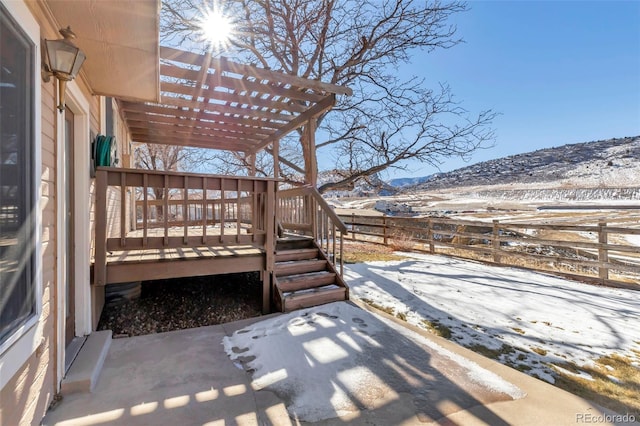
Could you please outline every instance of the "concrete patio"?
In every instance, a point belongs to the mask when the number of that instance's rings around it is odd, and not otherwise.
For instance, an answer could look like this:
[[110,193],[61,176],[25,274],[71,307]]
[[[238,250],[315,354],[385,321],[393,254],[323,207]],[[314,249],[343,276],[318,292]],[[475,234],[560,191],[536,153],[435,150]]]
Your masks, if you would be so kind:
[[[245,371],[247,363],[232,362],[221,345],[224,337],[259,321],[279,316],[278,314],[227,324],[159,334],[113,340],[99,380],[92,393],[70,393],[43,419],[43,425],[237,425],[286,425],[305,423],[291,417],[287,409],[289,398],[264,389],[256,390],[252,383],[251,371]],[[602,415],[602,409],[582,399],[418,329],[411,329],[428,340],[494,373],[526,393],[522,398],[514,399],[474,385],[456,373],[456,364],[424,350],[424,365],[416,365],[412,371],[415,377],[406,377],[408,382],[416,381],[429,388],[426,399],[416,396],[425,390],[408,391],[405,383],[383,372],[384,363],[374,367],[366,365],[384,379],[388,394],[350,395],[361,407],[357,410],[321,421],[316,424],[349,424],[388,425],[402,424],[527,425],[553,424],[558,425],[588,423],[587,419]],[[401,359],[407,349],[407,342],[395,341],[391,335],[383,335],[380,350],[386,359]],[[378,321],[387,315],[361,306],[361,317],[369,321]],[[353,356],[354,367],[365,358]],[[376,353],[367,359],[374,359],[381,356]],[[414,351],[424,347],[416,343]],[[309,386],[323,386],[322,382]]]

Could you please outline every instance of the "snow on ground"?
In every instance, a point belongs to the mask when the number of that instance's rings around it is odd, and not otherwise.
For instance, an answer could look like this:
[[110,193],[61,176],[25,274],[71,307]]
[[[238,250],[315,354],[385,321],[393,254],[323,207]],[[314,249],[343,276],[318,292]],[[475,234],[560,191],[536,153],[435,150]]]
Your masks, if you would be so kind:
[[[578,365],[590,365],[601,356],[612,354],[626,355],[637,360],[633,351],[640,351],[640,295],[637,291],[597,287],[543,274],[511,268],[497,267],[439,256],[397,253],[407,257],[402,261],[361,263],[346,266],[345,278],[351,289],[351,295],[393,310],[397,316],[404,316],[409,323],[426,328],[425,320],[447,327],[451,332],[451,340],[467,347],[478,345],[500,351],[499,360],[552,383],[555,375],[548,363],[572,362]],[[612,380],[622,379],[613,371]]]
[[266,389],[274,392],[286,401],[287,408],[292,418],[312,422],[352,414],[363,408],[371,409],[383,407],[393,411],[393,403],[403,406],[402,399],[409,396],[410,405],[434,420],[461,409],[472,407],[478,404],[516,399],[526,396],[522,390],[475,363],[406,328],[345,302],[337,302],[279,316],[259,322],[240,330],[225,338],[223,343],[227,354],[253,373],[252,387],[257,390]]

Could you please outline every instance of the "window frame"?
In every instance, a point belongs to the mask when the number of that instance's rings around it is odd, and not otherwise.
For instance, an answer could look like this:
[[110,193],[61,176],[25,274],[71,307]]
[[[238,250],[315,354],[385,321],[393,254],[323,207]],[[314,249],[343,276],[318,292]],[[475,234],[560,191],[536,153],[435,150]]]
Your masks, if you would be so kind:
[[42,278],[42,200],[41,175],[42,165],[41,142],[42,138],[41,129],[41,88],[40,73],[41,55],[40,26],[23,1],[0,0],[3,10],[20,28],[33,45],[32,58],[32,89],[33,137],[32,155],[33,167],[31,172],[32,192],[32,207],[34,212],[33,229],[34,238],[33,273],[32,279],[34,284],[33,289],[35,296],[35,312],[24,322],[13,331],[0,345],[0,364],[2,372],[0,376],[0,389],[4,387],[7,383],[43,342],[43,323],[41,319],[43,309],[42,302],[43,283]]

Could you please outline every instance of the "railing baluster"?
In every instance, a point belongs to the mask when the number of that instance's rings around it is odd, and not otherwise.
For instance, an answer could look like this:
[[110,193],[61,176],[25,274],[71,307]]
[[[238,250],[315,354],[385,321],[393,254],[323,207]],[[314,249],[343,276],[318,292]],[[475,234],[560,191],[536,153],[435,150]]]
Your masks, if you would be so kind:
[[253,182],[252,204],[251,207],[251,218],[252,224],[251,224],[253,235],[251,240],[255,243],[257,238],[258,222],[257,207],[258,203],[257,186],[257,182],[255,179]]
[[224,239],[225,217],[226,209],[225,202],[226,204],[225,197],[225,182],[224,178],[220,178],[221,195],[220,200],[220,235],[219,240],[221,244],[224,243]]
[[146,247],[148,243],[148,184],[148,174],[144,172],[143,177],[143,247]]
[[168,233],[169,229],[168,228],[169,206],[169,176],[165,174],[164,177],[163,200],[163,237],[163,245],[166,246],[169,244]]
[[126,225],[126,206],[127,202],[126,191],[126,173],[122,171],[120,182],[120,216],[120,222],[121,246],[124,247],[126,246],[126,232],[127,234]]
[[343,252],[344,254],[343,245],[343,241],[344,237],[342,231],[340,233],[340,245],[339,249],[340,255],[340,275],[343,276],[344,270],[344,257]]
[[336,257],[336,228],[337,230],[335,223],[332,223],[332,249],[333,261],[335,265]]
[[202,197],[202,222],[203,228],[202,243],[206,245],[207,243],[207,186],[207,178],[203,176],[202,183],[202,188],[203,192]]
[[184,224],[183,243],[186,245],[188,242],[188,228],[189,216],[188,207],[189,209],[188,201],[189,193],[188,180],[188,176],[184,176],[183,200],[183,220]]
[[324,228],[326,243],[326,250],[328,255],[330,251],[329,242],[330,234],[329,223],[329,219],[328,215],[324,214],[323,213],[324,221]]
[[236,242],[238,243],[240,242],[241,224],[241,190],[240,179],[236,179],[237,194],[236,209],[236,228],[237,226],[236,235]]

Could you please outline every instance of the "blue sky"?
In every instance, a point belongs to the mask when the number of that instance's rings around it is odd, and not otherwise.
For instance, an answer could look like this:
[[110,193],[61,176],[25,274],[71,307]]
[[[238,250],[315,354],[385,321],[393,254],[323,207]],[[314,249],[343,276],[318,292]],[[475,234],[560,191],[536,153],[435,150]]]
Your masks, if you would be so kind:
[[[494,148],[478,151],[467,164],[459,159],[446,160],[440,170],[447,171],[478,162],[543,148],[616,137],[640,135],[640,1],[470,1],[470,10],[453,18],[465,43],[447,50],[415,55],[411,64],[400,71],[425,78],[429,83],[448,82],[461,105],[473,113],[488,108],[502,114],[493,122],[497,137]],[[382,178],[426,175],[439,171],[429,166],[417,164],[409,164],[409,170],[391,172]]]

